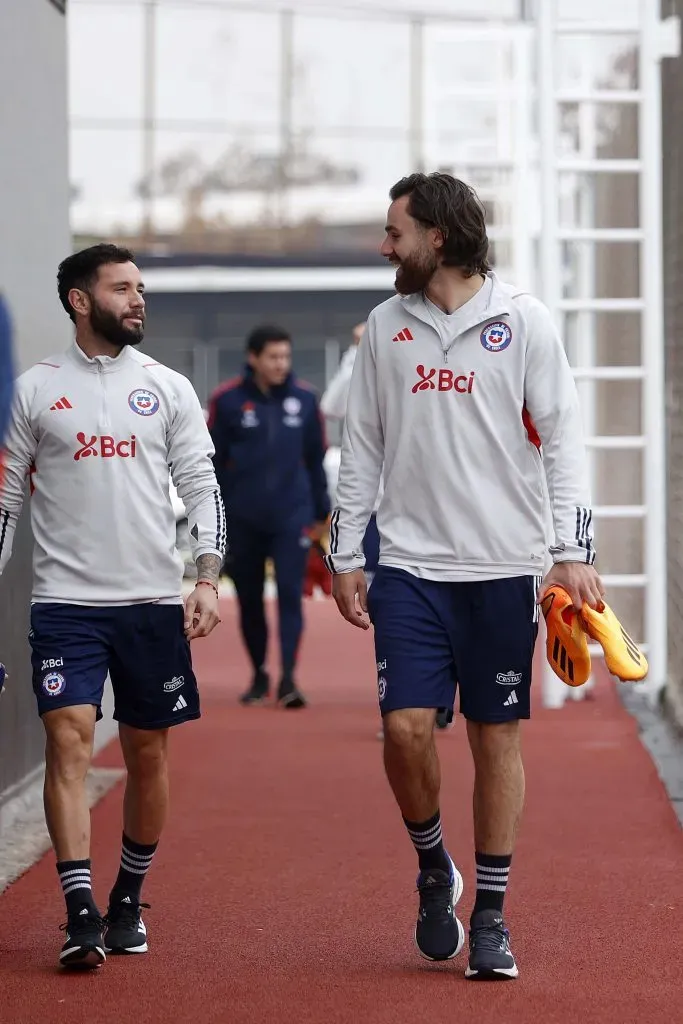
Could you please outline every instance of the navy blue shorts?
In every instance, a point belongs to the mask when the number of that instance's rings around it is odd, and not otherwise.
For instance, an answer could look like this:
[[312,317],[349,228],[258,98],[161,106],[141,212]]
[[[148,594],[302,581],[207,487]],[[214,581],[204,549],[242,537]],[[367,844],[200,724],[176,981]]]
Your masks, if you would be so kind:
[[458,583],[423,580],[405,571],[380,565],[368,592],[369,614],[374,627],[380,709],[382,715],[404,708],[432,708],[453,710],[457,689],[461,715],[474,722],[494,723],[530,717],[530,696],[532,661],[538,628],[537,588],[541,577],[531,576]]
[[102,718],[101,705],[106,675],[110,675],[114,697],[114,718],[121,723],[143,729],[161,729],[200,717],[199,695],[191,661],[190,646],[184,634],[184,611],[182,605],[141,604],[117,607],[98,607],[53,603],[35,603],[31,609],[31,629],[29,636],[32,649],[33,686],[40,715],[56,708],[85,704],[97,706],[97,719]]

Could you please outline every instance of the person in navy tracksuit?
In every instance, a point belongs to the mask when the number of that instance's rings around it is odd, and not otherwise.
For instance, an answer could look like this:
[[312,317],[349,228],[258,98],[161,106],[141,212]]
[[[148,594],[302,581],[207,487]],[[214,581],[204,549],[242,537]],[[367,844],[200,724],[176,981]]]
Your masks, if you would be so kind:
[[261,703],[269,692],[269,678],[265,670],[267,631],[263,595],[266,558],[272,558],[277,581],[282,672],[277,697],[282,707],[301,708],[307,703],[295,683],[294,674],[298,646],[303,626],[303,583],[311,540],[324,536],[331,507],[323,462],[326,446],[317,398],[309,386],[295,379],[291,369],[291,338],[282,328],[268,325],[254,328],[247,341],[247,363],[243,376],[216,389],[209,402],[209,426],[216,452],[214,462],[226,510],[228,529],[226,569],[235,584],[240,608],[241,631],[254,669],[252,684],[240,699],[244,704]]
[[[3,475],[3,448],[9,419],[14,386],[14,374],[12,350],[11,323],[8,309],[0,293],[0,483]],[[0,661],[0,694],[4,686],[6,673],[4,665]],[[2,524],[0,515],[0,528]]]

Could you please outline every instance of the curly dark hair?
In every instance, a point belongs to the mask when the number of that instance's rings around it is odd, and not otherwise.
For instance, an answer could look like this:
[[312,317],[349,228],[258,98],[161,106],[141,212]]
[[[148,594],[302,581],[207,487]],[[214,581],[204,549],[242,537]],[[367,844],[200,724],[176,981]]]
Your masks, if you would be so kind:
[[458,267],[467,277],[485,273],[491,269],[488,260],[489,242],[486,229],[484,207],[474,190],[464,182],[446,173],[436,172],[429,174],[415,173],[401,179],[389,190],[392,202],[404,196],[409,196],[407,212],[425,228],[438,228],[445,240],[441,252],[444,266]]

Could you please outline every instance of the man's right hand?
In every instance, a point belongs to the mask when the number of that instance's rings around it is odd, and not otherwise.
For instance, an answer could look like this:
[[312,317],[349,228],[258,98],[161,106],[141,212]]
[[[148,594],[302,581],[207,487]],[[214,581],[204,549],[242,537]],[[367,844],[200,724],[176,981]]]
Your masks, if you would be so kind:
[[332,594],[340,612],[345,619],[353,625],[362,629],[366,630],[371,626],[367,610],[367,587],[365,574],[362,568],[345,573],[337,573],[333,575]]

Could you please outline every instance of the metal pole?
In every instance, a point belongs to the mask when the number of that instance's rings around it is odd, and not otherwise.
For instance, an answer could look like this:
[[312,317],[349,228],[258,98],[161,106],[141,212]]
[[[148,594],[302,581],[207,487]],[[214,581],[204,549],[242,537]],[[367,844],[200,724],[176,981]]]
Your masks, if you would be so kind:
[[533,248],[537,218],[534,205],[530,200],[534,193],[531,175],[532,128],[531,123],[533,95],[530,79],[531,69],[533,65],[531,47],[533,37],[529,25],[517,27],[514,37],[512,50],[514,63],[513,81],[514,91],[511,107],[513,131],[512,140],[513,172],[512,204],[510,215],[513,280],[516,286],[534,291],[535,285],[533,270]]
[[158,0],[147,0],[144,11],[143,44],[143,119],[142,142],[142,175],[147,187],[142,198],[143,211],[141,232],[143,244],[148,247],[154,238],[154,206],[153,183],[155,164],[156,98],[156,40]]
[[276,221],[281,233],[288,222],[288,206],[287,201],[292,161],[292,121],[294,70],[293,48],[294,44],[294,13],[290,10],[282,10],[280,16],[280,47],[281,57],[280,80],[280,147],[278,167],[277,212]]
[[643,395],[645,432],[648,446],[643,468],[643,484],[646,503],[644,566],[647,578],[645,601],[645,635],[648,645],[649,675],[643,686],[653,704],[667,681],[667,614],[665,398],[663,279],[661,95],[659,32],[659,5],[649,0],[640,0],[639,85],[642,95],[639,123],[640,190],[639,201],[643,234],[640,265],[641,292],[644,302],[642,325],[643,364],[646,370]]
[[[546,0],[538,5],[536,27],[538,79],[536,86],[538,109],[539,137],[538,150],[540,166],[541,217],[541,232],[539,245],[541,296],[555,321],[559,321],[559,303],[561,292],[560,258],[558,236],[557,122],[555,65],[556,61],[556,0]],[[543,703],[545,707],[558,708],[563,706],[566,696],[566,685],[554,674],[544,657],[543,662]]]
[[[593,368],[596,364],[596,313],[590,309],[576,313],[577,325],[576,342],[573,353],[576,364],[581,367]],[[578,251],[577,270],[578,298],[594,298],[596,290],[596,276],[595,241],[580,241],[575,243]],[[597,138],[596,107],[592,101],[579,103],[579,157],[593,161],[597,155]],[[595,183],[593,175],[586,175],[584,180],[579,176],[577,185],[578,227],[595,228]],[[598,384],[591,378],[576,383],[581,403],[584,432],[586,436],[593,436],[597,433],[596,424],[596,405]],[[581,60],[581,87],[587,92],[591,91],[595,64],[593,41],[587,39],[582,43]],[[594,505],[599,504],[596,494],[595,453],[589,448],[587,454],[590,491]],[[569,700],[582,701],[595,684],[594,673],[590,677],[583,686],[570,689],[566,695]]]
[[409,172],[424,172],[424,24],[422,19],[413,19],[410,23],[409,102]]

